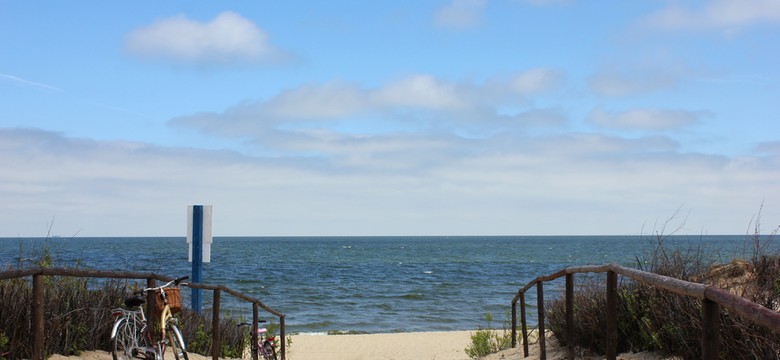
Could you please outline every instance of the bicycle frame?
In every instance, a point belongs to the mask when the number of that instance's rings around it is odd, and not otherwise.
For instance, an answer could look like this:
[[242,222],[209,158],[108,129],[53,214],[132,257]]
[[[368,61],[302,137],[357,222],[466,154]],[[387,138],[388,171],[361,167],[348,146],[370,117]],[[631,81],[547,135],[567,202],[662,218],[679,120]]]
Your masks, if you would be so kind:
[[158,343],[160,353],[165,352],[165,344],[167,339],[178,342],[176,346],[181,349],[186,349],[180,330],[175,325],[170,328],[175,332],[174,336],[170,337],[166,334],[167,328],[167,324],[171,321],[176,321],[172,314],[165,289],[172,284],[178,285],[180,281],[184,280],[189,277],[184,277],[182,278],[176,279],[162,286],[156,288],[146,289],[147,290],[159,291],[164,301],[164,307],[159,320],[161,337]]
[[[160,320],[161,332],[161,336],[160,343],[162,344],[167,339],[166,328],[168,327],[164,326],[170,321],[175,320],[166,299],[165,306],[161,315]],[[170,328],[175,332],[175,336],[170,339],[174,341],[181,340],[175,345],[182,349],[186,349],[185,345],[183,342],[183,337],[178,327],[174,327]],[[159,350],[164,351],[164,347]],[[164,291],[161,292],[164,294]],[[162,296],[165,297],[165,295]]]
[[146,325],[146,320],[145,315],[142,309],[136,310],[115,309],[112,313],[116,318],[123,318],[115,320],[114,324],[111,331],[111,338],[114,338],[117,334],[118,329],[121,324],[121,320],[128,321],[132,321],[142,326],[142,327]]
[[[268,337],[267,331],[266,327],[257,329],[258,337],[258,342],[257,344],[259,352],[266,358],[271,357],[276,360],[275,347],[275,337]],[[269,353],[266,345],[270,346],[271,352]]]
[[[268,332],[267,328],[262,327],[260,328],[256,328],[254,333],[252,335],[257,335],[257,342],[252,341],[252,352],[262,356],[264,360],[265,359],[277,359],[275,351],[275,336],[268,336]],[[250,326],[253,324],[247,323],[241,323],[237,326]],[[261,320],[258,322],[262,323],[266,322],[265,320]]]
[[175,353],[177,360],[180,355],[187,359],[186,349],[182,335],[178,328],[169,303],[165,289],[173,285],[177,285],[188,277],[176,279],[158,287],[143,289],[142,293],[146,294],[150,291],[155,292],[160,291],[164,306],[159,318],[159,328],[161,336],[158,341],[152,341],[151,337],[152,333],[150,330],[156,328],[158,324],[153,324],[150,329],[142,305],[145,301],[141,298],[128,298],[125,303],[130,308],[138,307],[138,310],[127,310],[119,308],[112,311],[116,319],[111,331],[111,338],[116,350],[112,352],[114,358],[117,358],[116,348],[119,335],[124,339],[122,346],[126,354],[136,357],[141,353],[146,358],[162,359],[166,350],[166,346],[172,346],[182,353]]

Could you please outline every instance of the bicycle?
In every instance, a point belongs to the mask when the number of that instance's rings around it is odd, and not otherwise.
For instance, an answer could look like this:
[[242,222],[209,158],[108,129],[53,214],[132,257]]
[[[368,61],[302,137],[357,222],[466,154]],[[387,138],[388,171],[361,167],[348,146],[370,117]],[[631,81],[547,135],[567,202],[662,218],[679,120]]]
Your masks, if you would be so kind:
[[[184,340],[177,325],[178,321],[173,315],[181,310],[181,303],[178,285],[190,276],[185,277],[177,278],[159,287],[147,288],[135,293],[132,297],[125,299],[125,304],[130,310],[119,308],[112,310],[112,314],[116,319],[111,331],[112,354],[113,360],[138,359],[163,360],[167,346],[171,349],[176,360],[189,360]],[[152,340],[152,335],[142,305],[146,302],[145,295],[150,291],[160,293],[154,297],[154,310],[159,313],[161,338],[155,344]]]
[[[257,328],[257,343],[252,345],[252,352],[258,351],[262,356],[264,360],[277,360],[275,348],[275,337],[268,337],[268,332],[267,328]],[[250,323],[239,323],[238,326],[248,326],[253,325]],[[267,320],[259,320],[260,323],[265,323]]]

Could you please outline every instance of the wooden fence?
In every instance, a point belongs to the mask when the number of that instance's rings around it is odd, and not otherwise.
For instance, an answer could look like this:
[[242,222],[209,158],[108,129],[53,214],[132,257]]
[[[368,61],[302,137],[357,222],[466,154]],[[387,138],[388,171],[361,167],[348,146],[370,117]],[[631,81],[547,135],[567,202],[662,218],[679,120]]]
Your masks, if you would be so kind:
[[702,300],[702,357],[706,360],[718,360],[720,337],[720,310],[721,306],[744,317],[754,323],[762,325],[775,332],[780,332],[780,313],[713,286],[689,282],[625,267],[615,264],[607,264],[599,266],[588,266],[570,267],[550,275],[536,278],[518,291],[511,303],[512,329],[512,348],[516,347],[517,331],[516,303],[521,302],[521,320],[524,351],[524,356],[528,357],[528,340],[525,305],[525,293],[536,285],[537,293],[540,360],[546,360],[544,302],[543,283],[566,276],[565,290],[566,336],[568,340],[567,359],[574,359],[574,347],[573,342],[574,334],[573,325],[574,303],[573,296],[574,280],[573,275],[577,273],[607,273],[606,360],[615,360],[617,355],[618,328],[617,309],[617,275],[625,276],[641,283],[657,287],[678,294]]
[[[158,280],[165,282],[171,281],[173,278],[148,272],[125,272],[90,270],[58,268],[32,268],[0,272],[0,280],[32,276],[32,292],[33,300],[31,305],[33,338],[33,360],[43,360],[45,356],[44,345],[44,295],[43,276],[52,276],[85,277],[93,278],[146,279],[148,287],[155,287]],[[220,332],[220,298],[223,291],[233,296],[252,304],[253,314],[253,329],[257,329],[259,318],[259,307],[279,318],[280,330],[280,354],[282,360],[286,360],[286,337],[285,318],[284,314],[267,306],[261,301],[223,286],[217,286],[199,283],[181,283],[182,286],[209,290],[213,290],[212,323],[212,359],[217,360],[221,349]],[[252,330],[252,357],[256,360],[258,356],[257,341],[257,332]],[[147,312],[148,323],[154,323],[155,312]],[[151,296],[155,295],[150,293],[146,303],[153,303]]]

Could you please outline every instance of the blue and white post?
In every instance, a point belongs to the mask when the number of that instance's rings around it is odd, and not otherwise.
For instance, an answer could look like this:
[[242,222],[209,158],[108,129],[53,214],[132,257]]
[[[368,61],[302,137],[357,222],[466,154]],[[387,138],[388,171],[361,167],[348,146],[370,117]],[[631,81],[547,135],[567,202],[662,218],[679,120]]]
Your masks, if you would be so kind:
[[[212,205],[194,205],[188,207],[188,220],[187,241],[189,244],[189,260],[192,264],[192,270],[191,281],[194,283],[202,283],[202,273],[203,263],[210,263],[210,252],[212,240],[212,230],[211,226],[212,212]],[[197,288],[192,288],[191,299],[192,307],[198,314],[202,314],[202,302],[201,289]]]

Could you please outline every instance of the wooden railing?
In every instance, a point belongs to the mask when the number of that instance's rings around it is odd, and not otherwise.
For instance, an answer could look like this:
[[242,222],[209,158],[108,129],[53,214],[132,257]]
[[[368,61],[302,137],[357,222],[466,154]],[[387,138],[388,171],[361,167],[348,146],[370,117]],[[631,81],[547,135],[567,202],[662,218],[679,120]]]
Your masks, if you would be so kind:
[[[29,269],[15,270],[0,272],[0,280],[32,276],[32,302],[31,306],[33,335],[32,358],[36,360],[43,360],[45,355],[44,346],[44,305],[43,276],[52,276],[85,277],[91,278],[146,279],[148,287],[155,287],[158,280],[165,282],[171,281],[173,278],[149,272],[126,272],[91,270],[58,268],[31,268]],[[217,286],[199,283],[187,283],[181,285],[195,288],[213,290],[212,323],[212,359],[217,360],[221,349],[220,330],[220,300],[222,291],[252,304],[253,314],[253,329],[257,329],[259,318],[259,307],[279,318],[280,330],[280,354],[282,360],[286,360],[286,337],[285,318],[284,314],[266,305],[261,301],[223,286]],[[252,357],[256,360],[258,355],[256,347],[257,341],[257,332],[252,330]],[[148,312],[148,322],[154,323],[155,313]],[[150,292],[147,303],[153,303]]]
[[540,355],[539,360],[546,360],[544,304],[543,283],[566,276],[565,295],[567,358],[574,359],[573,296],[574,280],[573,275],[577,273],[607,273],[606,352],[606,360],[615,360],[617,355],[618,325],[617,312],[617,275],[625,276],[641,283],[657,287],[678,294],[702,300],[702,357],[706,360],[714,360],[718,358],[720,339],[720,305],[757,324],[762,325],[775,332],[780,332],[780,313],[713,286],[689,282],[625,267],[615,264],[608,264],[599,266],[588,266],[570,267],[550,275],[536,278],[518,291],[511,303],[512,329],[512,348],[516,347],[517,331],[516,303],[521,302],[521,319],[524,353],[524,357],[529,355],[525,303],[525,293],[535,285],[537,289],[538,319],[538,328]]

